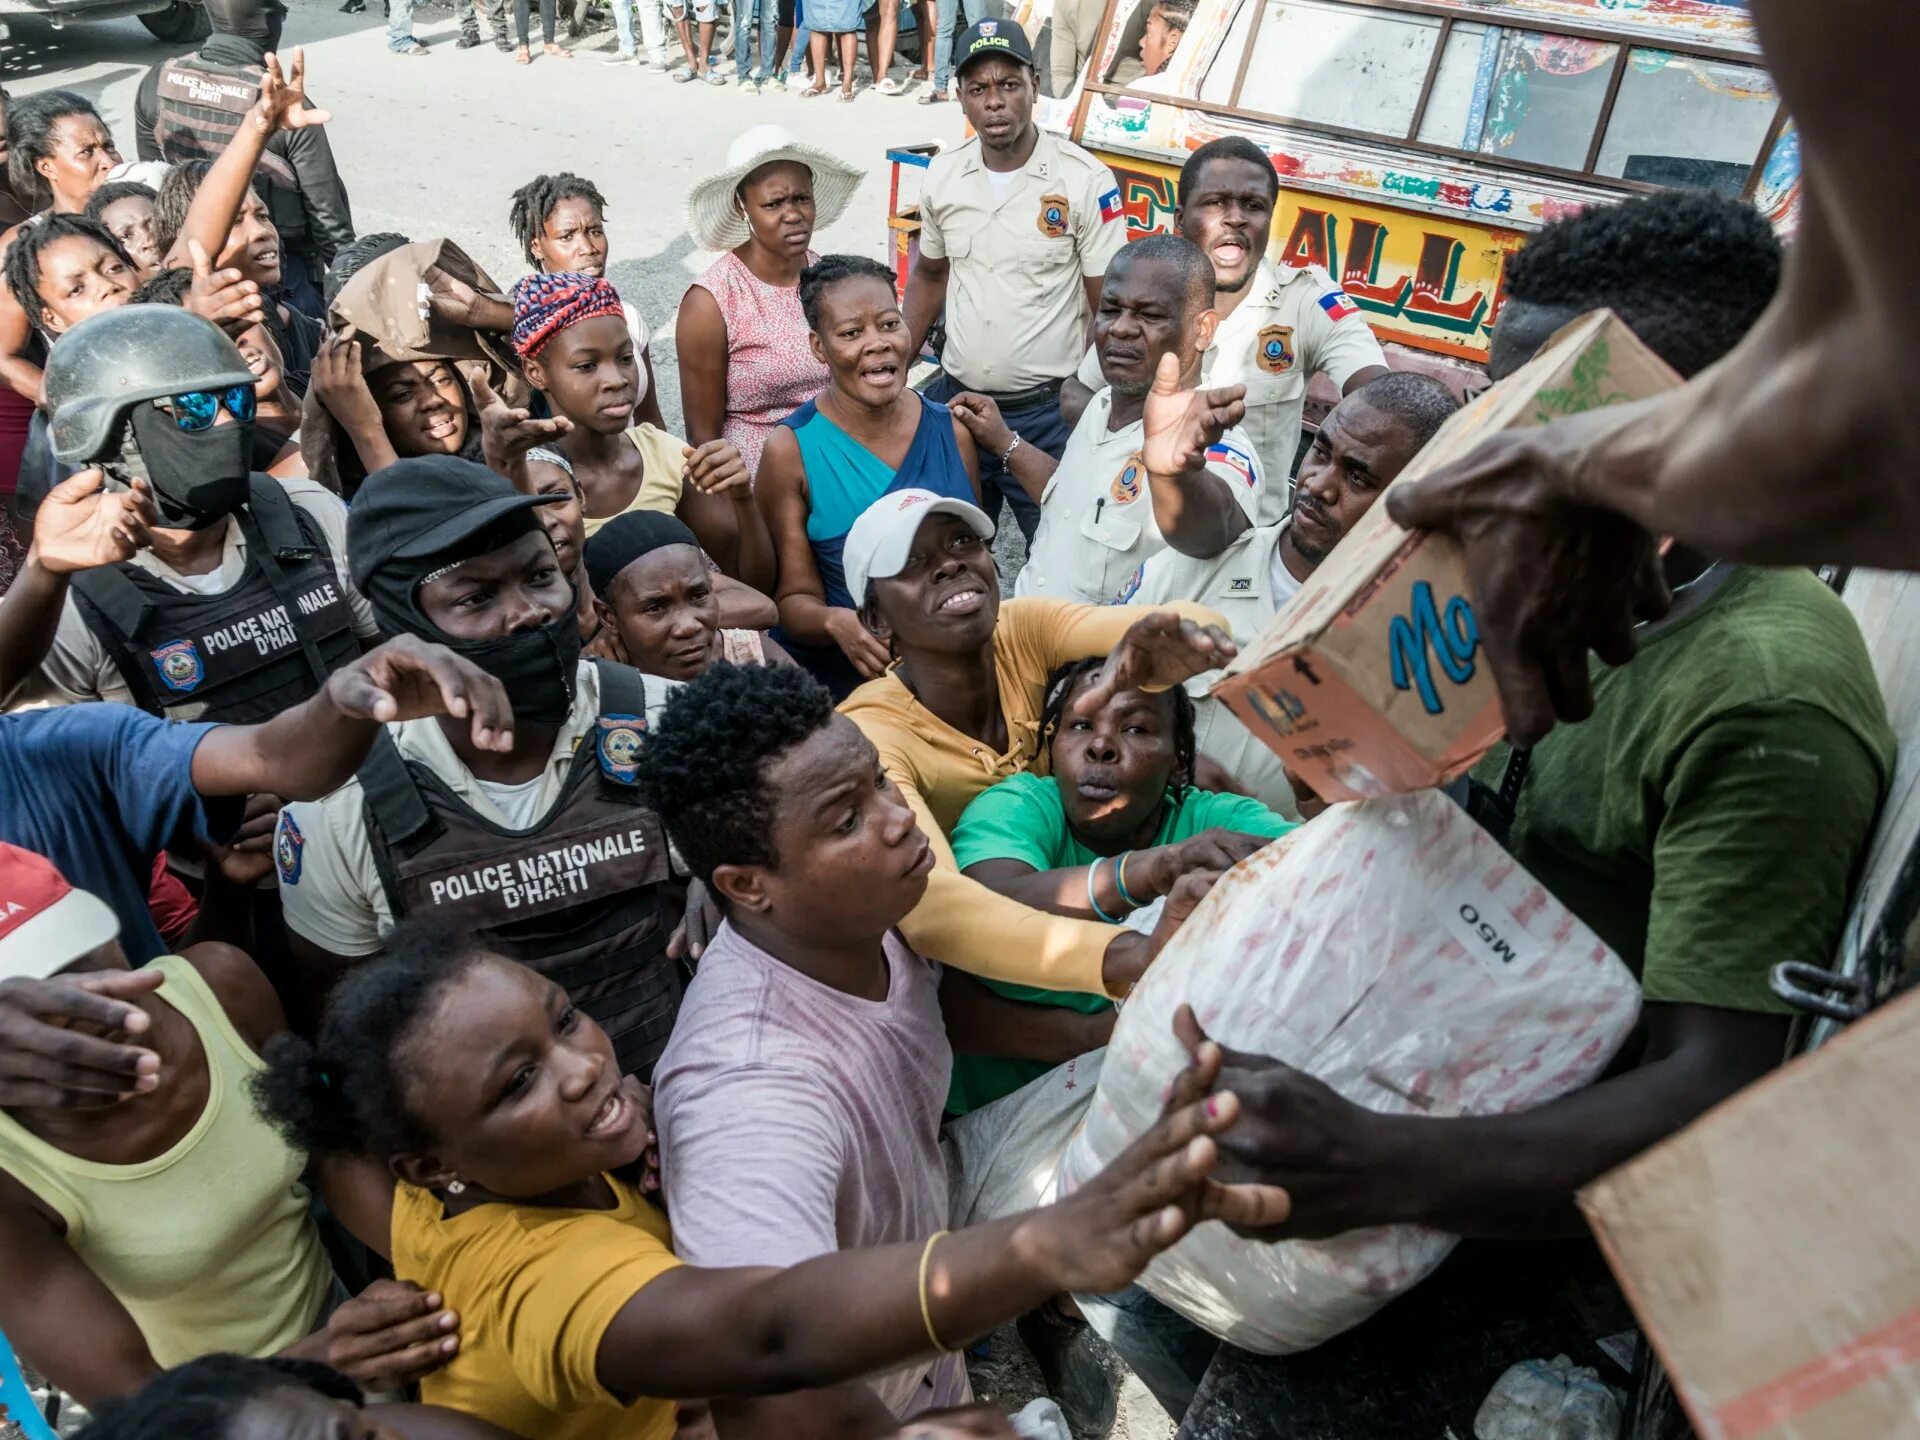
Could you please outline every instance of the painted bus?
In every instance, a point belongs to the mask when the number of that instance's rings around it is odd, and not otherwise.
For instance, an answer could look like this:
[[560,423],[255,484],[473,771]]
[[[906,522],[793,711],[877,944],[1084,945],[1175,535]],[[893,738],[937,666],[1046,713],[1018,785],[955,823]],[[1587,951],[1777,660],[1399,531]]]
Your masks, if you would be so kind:
[[[1177,47],[1157,75],[1144,75],[1140,44],[1155,0],[1108,0],[1087,55],[1073,57],[1078,79],[1067,94],[1041,98],[1038,120],[1096,153],[1116,172],[1132,237],[1172,229],[1178,171],[1187,153],[1220,135],[1244,134],[1268,153],[1281,183],[1270,256],[1278,264],[1323,266],[1366,313],[1396,366],[1433,372],[1463,392],[1480,387],[1506,259],[1542,224],[1580,209],[1667,187],[1699,188],[1752,201],[1784,235],[1796,224],[1800,172],[1797,136],[1762,65],[1745,0],[1198,0]],[[927,162],[929,146],[894,150],[893,253],[904,284],[919,222],[903,176]],[[1051,7],[1076,0],[1026,0],[1013,12],[1033,40],[1044,86],[1055,41]]]

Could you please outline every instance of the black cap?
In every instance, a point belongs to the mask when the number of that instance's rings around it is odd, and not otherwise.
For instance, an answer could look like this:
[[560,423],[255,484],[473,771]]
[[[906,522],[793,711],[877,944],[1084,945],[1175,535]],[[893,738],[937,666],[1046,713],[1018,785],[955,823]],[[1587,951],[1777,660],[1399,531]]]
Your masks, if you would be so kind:
[[369,475],[356,493],[349,511],[347,533],[349,568],[355,584],[365,591],[369,577],[394,560],[414,560],[443,555],[498,525],[504,519],[565,498],[560,495],[528,495],[516,489],[510,481],[481,464],[454,456],[434,455],[402,459]]
[[1031,47],[1023,28],[1017,20],[1010,18],[985,18],[970,26],[959,38],[955,74],[962,73],[974,60],[993,55],[1008,56],[1033,69],[1035,65]]

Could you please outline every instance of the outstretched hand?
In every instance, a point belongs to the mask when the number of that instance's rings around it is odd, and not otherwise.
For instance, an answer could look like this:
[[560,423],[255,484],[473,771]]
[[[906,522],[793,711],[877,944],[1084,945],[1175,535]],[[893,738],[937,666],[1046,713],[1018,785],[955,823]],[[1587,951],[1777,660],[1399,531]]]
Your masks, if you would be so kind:
[[266,54],[259,95],[249,113],[255,127],[269,134],[277,130],[297,130],[326,124],[332,118],[329,112],[308,106],[304,92],[305,65],[303,48],[297,47],[291,52],[289,67],[283,72],[279,54]]
[[445,647],[410,635],[398,635],[336,672],[328,679],[327,694],[337,708],[349,716],[386,723],[441,715],[471,719],[471,742],[479,749],[504,753],[512,749],[514,720],[510,701],[499,680]]
[[1095,680],[1081,691],[1070,709],[1074,717],[1092,717],[1120,691],[1131,689],[1166,689],[1225,664],[1238,653],[1236,644],[1219,626],[1201,625],[1170,612],[1154,612],[1135,623],[1112,650]]
[[571,432],[573,422],[563,417],[535,419],[528,409],[511,407],[496,393],[483,374],[474,378],[471,386],[481,422],[483,455],[487,466],[510,480],[522,491],[532,490],[525,463],[526,452],[538,446],[555,442]]
[[192,280],[182,307],[212,321],[232,337],[254,325],[265,323],[265,302],[257,283],[248,279],[236,268],[215,269],[203,244],[198,239],[188,238],[187,247]]
[[1013,444],[1014,433],[1006,423],[996,401],[988,395],[972,392],[962,392],[951,397],[947,403],[950,410],[965,426],[982,452],[998,457],[1004,455]]
[[52,487],[36,513],[30,558],[49,574],[68,574],[130,560],[136,551],[147,543],[149,528],[161,524],[147,479],[137,476],[127,491],[107,491],[102,470],[86,469]]
[[1206,451],[1246,416],[1245,385],[1232,385],[1210,389],[1182,389],[1178,357],[1171,352],[1160,357],[1153,384],[1144,401],[1142,419],[1144,436],[1141,448],[1141,460],[1150,476],[1177,476],[1205,468]]
[[1400,525],[1446,533],[1462,546],[1478,631],[1500,694],[1509,738],[1518,745],[1535,745],[1558,720],[1579,721],[1591,714],[1594,705],[1588,650],[1610,665],[1626,664],[1635,651],[1635,620],[1663,616],[1671,602],[1654,537],[1626,517],[1573,500],[1586,429],[1577,417],[1548,426],[1495,432],[1462,459],[1385,492],[1390,516]]
[[1064,1292],[1107,1293],[1131,1283],[1151,1260],[1202,1221],[1218,1219],[1237,1226],[1275,1226],[1286,1219],[1291,1201],[1283,1188],[1257,1183],[1225,1185],[1209,1178],[1220,1154],[1214,1138],[1230,1129],[1240,1113],[1239,1101],[1231,1091],[1210,1092],[1221,1074],[1222,1052],[1209,1042],[1193,1049],[1191,1062],[1170,1085],[1161,1120],[1076,1193],[1035,1215],[1049,1275]]

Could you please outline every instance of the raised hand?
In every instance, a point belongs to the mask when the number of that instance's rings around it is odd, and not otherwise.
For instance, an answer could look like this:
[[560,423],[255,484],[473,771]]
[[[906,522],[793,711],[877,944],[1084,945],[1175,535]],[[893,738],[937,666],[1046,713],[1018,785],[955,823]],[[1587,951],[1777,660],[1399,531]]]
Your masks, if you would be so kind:
[[429,289],[429,303],[434,315],[443,320],[475,330],[505,331],[512,328],[512,304],[501,297],[480,292],[475,287],[451,274],[436,264],[427,269],[424,277]]
[[528,451],[538,446],[555,442],[571,432],[573,422],[563,417],[537,419],[525,408],[509,407],[494,390],[482,374],[472,380],[472,390],[481,421],[483,454],[487,466],[512,481],[522,491],[532,491],[525,458]]
[[1173,1081],[1161,1120],[1076,1193],[1034,1214],[1026,1224],[1041,1267],[1063,1292],[1107,1293],[1131,1283],[1153,1257],[1173,1245],[1196,1224],[1216,1218],[1238,1226],[1277,1225],[1286,1219],[1290,1202],[1284,1189],[1262,1184],[1223,1185],[1208,1178],[1219,1156],[1214,1137],[1230,1129],[1240,1113],[1239,1101],[1230,1090],[1208,1094],[1220,1074],[1223,1053],[1209,1042],[1194,1049],[1191,1064]]
[[1179,359],[1170,352],[1160,358],[1152,386],[1144,402],[1141,459],[1149,475],[1176,476],[1204,468],[1206,451],[1246,415],[1244,384],[1210,389],[1181,389]]
[[165,978],[160,971],[149,969],[60,975],[47,979],[16,977],[0,981],[0,1108],[54,1108],[95,1107],[154,1089],[159,1082],[160,1056],[144,1043],[152,1031],[149,1017],[136,1000],[159,989]]
[[231,268],[216,271],[204,246],[199,240],[190,238],[187,243],[192,282],[182,307],[211,320],[232,337],[265,319],[265,303],[257,283],[244,278],[240,270]]
[[471,719],[471,739],[477,748],[504,753],[512,749],[514,724],[511,704],[499,680],[442,646],[405,634],[389,640],[328,677],[327,695],[342,714],[383,723],[441,715]]
[[1131,689],[1165,689],[1225,664],[1237,654],[1237,647],[1225,631],[1216,626],[1203,626],[1170,612],[1156,612],[1145,616],[1130,628],[1109,655],[1098,677],[1078,695],[1071,708],[1073,716],[1092,717],[1120,691]]
[[291,55],[289,68],[283,73],[280,58],[277,54],[266,54],[259,96],[248,114],[256,128],[268,133],[278,130],[297,130],[325,124],[332,118],[328,111],[308,107],[304,93],[305,62],[303,48],[296,48]]
[[458,1315],[443,1308],[442,1297],[405,1280],[377,1279],[332,1312],[323,1331],[324,1352],[320,1358],[371,1392],[398,1390],[446,1366],[459,1351]]
[[752,502],[751,478],[740,453],[730,440],[718,439],[696,447],[682,447],[685,464],[685,479],[703,494],[721,496],[736,504]]
[[1537,743],[1557,720],[1579,721],[1593,712],[1593,695],[1587,655],[1590,649],[1609,665],[1625,664],[1635,652],[1634,623],[1664,614],[1671,602],[1654,537],[1623,516],[1569,499],[1584,450],[1584,415],[1552,425],[1492,433],[1461,460],[1385,492],[1390,516],[1401,525],[1447,533],[1462,546],[1479,634],[1500,693],[1509,738],[1521,746]]
[[29,558],[50,574],[63,575],[129,560],[147,542],[149,529],[161,523],[146,478],[135,478],[129,491],[105,491],[103,471],[88,468],[51,487],[37,512]]
[[1135,888],[1130,876],[1139,874],[1145,893],[1161,895],[1170,893],[1181,878],[1193,872],[1223,872],[1271,842],[1269,837],[1211,827],[1181,842],[1155,847],[1138,855],[1129,862],[1130,891]]
[[377,431],[384,427],[380,412],[363,373],[362,348],[359,341],[347,339],[336,333],[330,333],[322,338],[311,369],[310,387],[330,414],[352,435],[369,426]]

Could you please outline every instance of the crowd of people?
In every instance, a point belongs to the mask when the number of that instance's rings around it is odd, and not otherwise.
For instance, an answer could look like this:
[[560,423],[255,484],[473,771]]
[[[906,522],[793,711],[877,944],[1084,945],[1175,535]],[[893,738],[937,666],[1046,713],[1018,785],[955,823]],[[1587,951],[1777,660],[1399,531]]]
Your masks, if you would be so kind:
[[[681,414],[663,404],[649,321],[606,277],[618,200],[572,172],[531,177],[503,216],[528,273],[502,286],[449,236],[362,235],[272,0],[217,0],[214,36],[141,86],[132,164],[91,102],[65,89],[6,99],[8,229],[0,323],[0,1261],[0,1333],[48,1381],[97,1411],[88,1435],[753,1436],[1009,1435],[1009,1420],[971,1397],[964,1346],[1014,1322],[1077,1436],[1112,1428],[1118,1354],[1173,1417],[1253,1364],[1287,1395],[1271,1435],[1463,1435],[1494,1377],[1532,1355],[1589,1356],[1632,1319],[1576,1217],[1574,1192],[1779,1064],[1789,1033],[1769,968],[1829,958],[1895,761],[1895,736],[1852,615],[1810,571],[1725,561],[1821,559],[1689,507],[1654,551],[1664,511],[1574,468],[1553,500],[1519,480],[1571,441],[1510,441],[1391,502],[1469,544],[1514,738],[1452,790],[1640,979],[1642,1030],[1603,1080],[1534,1110],[1483,1117],[1377,1115],[1277,1061],[1221,1050],[1183,1013],[1188,1060],[1158,1123],[1093,1181],[1059,1197],[1023,1097],[1107,1044],[1121,1003],[1223,873],[1325,808],[1209,691],[1460,406],[1444,383],[1395,369],[1334,280],[1268,260],[1279,182],[1258,145],[1227,137],[1186,158],[1172,233],[1130,243],[1106,166],[1034,123],[1035,57],[1019,25],[981,17],[932,61],[975,133],[932,163],[912,278],[812,243],[850,204],[861,167],[770,125],[747,131],[685,198],[689,235],[713,255],[673,317]],[[1794,296],[1778,240],[1742,202],[1668,191],[1553,222],[1509,262],[1489,368],[1501,380],[1574,316],[1607,307],[1682,375],[1725,376]],[[1433,1278],[1347,1334],[1283,1361],[1248,1358],[1132,1283],[1191,1227],[1218,1222],[1278,1240],[1410,1222],[1470,1237]],[[1560,627],[1498,629],[1528,540]],[[675,11],[691,79],[713,79],[711,7]],[[850,95],[853,30],[808,5],[817,87],[833,32]],[[763,2],[760,70],[780,70],[793,12]],[[1618,644],[1626,582],[1672,601]],[[1303,449],[1302,406],[1315,374],[1341,394]],[[1028,540],[1026,564],[1003,577],[991,542],[1008,522]],[[1189,13],[1167,0],[1148,29],[1157,50]],[[1657,569],[1592,570],[1606,544]],[[1884,559],[1863,523],[1839,544]],[[931,337],[940,368],[909,383]]]

